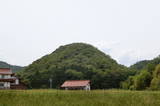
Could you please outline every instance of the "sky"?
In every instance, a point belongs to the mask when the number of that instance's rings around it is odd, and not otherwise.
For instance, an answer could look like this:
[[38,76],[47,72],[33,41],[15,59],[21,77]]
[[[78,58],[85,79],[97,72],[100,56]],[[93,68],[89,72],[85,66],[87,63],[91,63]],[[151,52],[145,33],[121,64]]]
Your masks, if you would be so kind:
[[88,43],[93,45],[104,52],[109,55],[113,58],[119,63],[124,65],[129,66],[133,64],[138,61],[146,59],[152,59],[159,55],[160,55],[160,11],[160,1],[158,0],[0,0],[0,61],[4,61],[11,64],[25,66],[30,64],[43,56],[52,52],[57,48],[62,45],[68,44],[76,42],[81,42]]

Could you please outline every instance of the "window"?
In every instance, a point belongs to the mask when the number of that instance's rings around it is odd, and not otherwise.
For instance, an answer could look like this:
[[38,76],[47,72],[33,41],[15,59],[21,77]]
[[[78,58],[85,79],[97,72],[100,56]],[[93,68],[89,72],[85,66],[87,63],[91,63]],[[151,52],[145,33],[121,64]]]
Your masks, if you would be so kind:
[[0,77],[4,79],[5,77],[5,75],[3,75]]
[[4,83],[0,83],[0,88],[4,88]]

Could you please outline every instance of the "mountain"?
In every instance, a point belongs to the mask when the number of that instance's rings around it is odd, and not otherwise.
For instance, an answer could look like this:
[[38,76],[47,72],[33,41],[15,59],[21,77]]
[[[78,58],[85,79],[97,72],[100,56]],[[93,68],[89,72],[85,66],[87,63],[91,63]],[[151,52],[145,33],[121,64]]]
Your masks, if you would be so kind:
[[120,84],[120,82],[125,80],[130,73],[126,67],[118,64],[117,62],[108,55],[105,54],[96,48],[91,45],[83,43],[72,43],[74,44],[70,44],[63,46],[60,47],[50,54],[47,55],[37,60],[24,69],[22,72],[18,73],[18,74],[23,80],[26,84],[32,88],[48,88],[49,86],[49,80],[51,77],[52,81],[53,88],[59,88],[62,83],[66,80],[73,80],[86,79],[91,80],[92,89],[119,88]]
[[11,68],[12,69],[14,73],[15,73],[20,71],[24,68],[20,66],[11,65],[5,62],[1,61],[0,62],[0,68]]

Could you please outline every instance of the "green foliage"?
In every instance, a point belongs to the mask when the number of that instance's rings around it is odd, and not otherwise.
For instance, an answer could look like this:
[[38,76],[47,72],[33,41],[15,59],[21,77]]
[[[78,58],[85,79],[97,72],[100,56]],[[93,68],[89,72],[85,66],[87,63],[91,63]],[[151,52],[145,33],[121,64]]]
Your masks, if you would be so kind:
[[[158,57],[152,60],[144,61],[139,62],[129,68],[132,69],[137,70],[137,73],[131,77],[130,77],[125,81],[121,83],[121,87],[124,89],[140,90],[148,89],[155,90],[160,90],[160,56],[158,56]],[[144,70],[139,70],[139,69],[143,69]]]
[[68,69],[68,71],[67,69],[65,73],[67,77],[67,79],[73,80],[76,79],[78,80],[79,78],[79,80],[82,79],[83,79],[83,73],[81,72],[77,72],[76,70]]
[[151,74],[145,70],[146,71],[142,71],[139,75],[135,76],[134,82],[134,86],[136,90],[143,90],[150,86],[150,82],[152,78]]
[[53,88],[59,88],[62,83],[66,80],[75,80],[84,79],[91,80],[92,88],[95,89],[115,88],[119,88],[120,84],[120,82],[126,80],[127,78],[132,72],[128,70],[129,69],[124,66],[120,65],[114,60],[109,56],[100,51],[96,48],[88,44],[78,43],[73,43],[75,44],[71,44],[63,46],[62,46],[56,50],[52,53],[43,57],[27,67],[22,72],[18,73],[24,81],[25,80],[27,79],[29,81],[29,85],[33,88],[40,88],[45,85],[49,87],[49,83],[48,82],[49,78],[53,78]]
[[160,78],[158,77],[159,78],[156,77],[152,79],[150,89],[153,90],[160,90]]
[[153,73],[153,77],[154,77],[151,82],[151,86],[150,86],[152,90],[160,90],[160,63],[158,66],[157,64],[155,71]]
[[144,61],[137,62],[137,63],[129,67],[132,69],[139,70],[145,69],[145,68],[147,65],[149,61],[148,60],[144,60]]
[[134,82],[134,77],[133,76],[129,76],[129,78],[125,81],[121,82],[121,88],[126,89],[134,90],[136,88],[133,86]]
[[160,64],[158,65],[157,65],[155,70],[153,74],[155,78],[156,76],[157,78],[160,77]]
[[135,76],[131,76],[125,81],[121,83],[121,87],[124,89],[137,90],[143,90],[149,87],[150,85],[150,84],[152,77],[150,73],[148,71],[144,70],[142,71],[141,72],[141,73]]
[[137,70],[138,72],[142,70],[147,70],[152,73],[155,69],[156,65],[158,65],[160,62],[160,56],[157,57],[152,60],[146,60],[138,62],[135,64],[131,66],[130,65],[130,69]]

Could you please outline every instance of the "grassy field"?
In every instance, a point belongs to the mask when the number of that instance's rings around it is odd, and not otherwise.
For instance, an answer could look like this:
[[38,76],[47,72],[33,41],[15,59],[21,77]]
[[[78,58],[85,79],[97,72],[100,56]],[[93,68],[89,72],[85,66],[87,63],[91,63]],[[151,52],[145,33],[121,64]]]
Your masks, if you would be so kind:
[[160,106],[160,92],[158,91],[154,92],[152,91],[132,91],[114,90],[108,90],[84,91],[70,91],[50,90],[27,90],[21,91],[17,90],[0,90],[0,106]]

